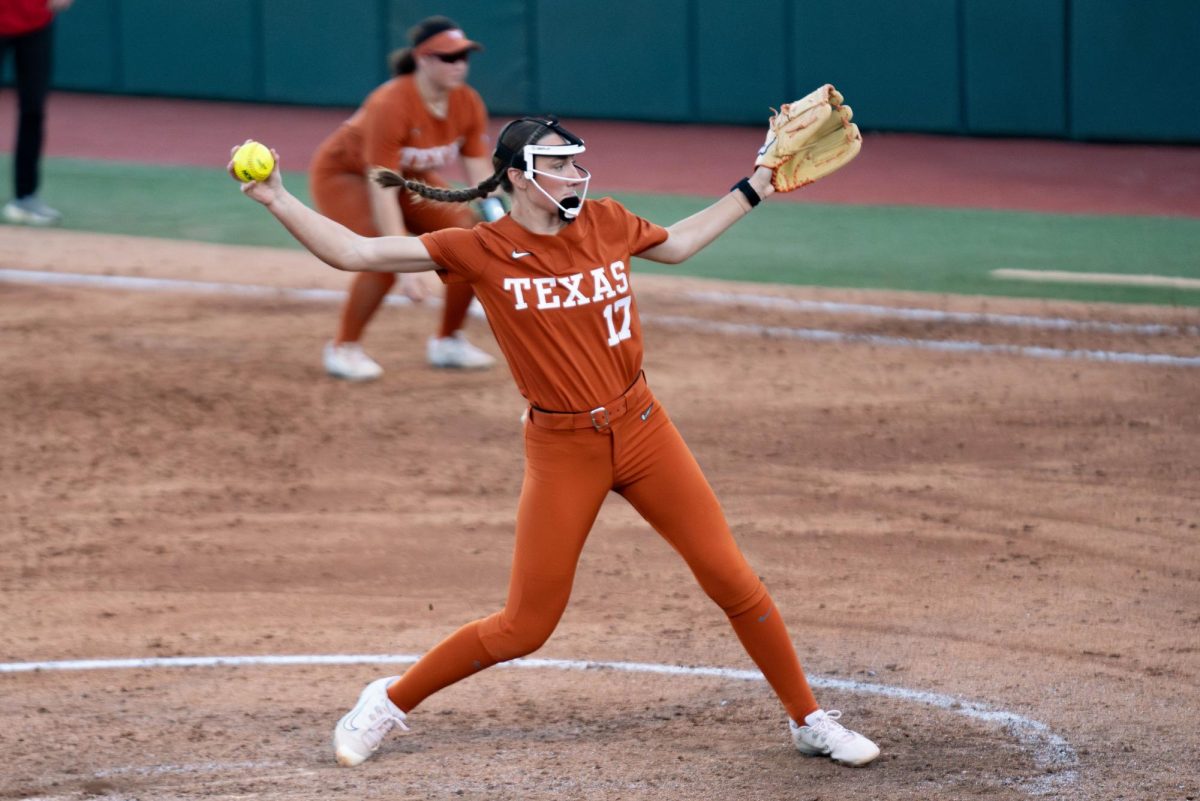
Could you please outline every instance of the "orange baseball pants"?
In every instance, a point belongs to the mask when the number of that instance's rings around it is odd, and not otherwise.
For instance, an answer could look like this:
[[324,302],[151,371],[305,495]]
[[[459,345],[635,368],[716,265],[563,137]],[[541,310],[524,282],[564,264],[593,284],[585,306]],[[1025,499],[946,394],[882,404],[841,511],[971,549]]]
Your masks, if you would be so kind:
[[525,428],[526,465],[516,524],[516,542],[507,601],[502,611],[464,626],[426,654],[387,690],[392,701],[406,713],[436,691],[490,666],[534,652],[550,637],[567,605],[576,568],[585,541],[608,491],[619,492],[685,560],[705,593],[726,613],[737,636],[795,722],[818,708],[783,621],[765,587],[740,552],[712,490],[679,433],[641,377],[623,397],[627,409],[602,431],[592,427],[562,430],[543,428],[538,421],[559,423],[558,416],[533,409]]
[[[363,236],[380,236],[375,226],[365,176],[341,169],[335,152],[326,153],[324,145],[316,155],[311,173],[310,186],[315,205],[320,212]],[[348,299],[342,309],[337,342],[356,342],[360,340],[367,325],[396,281],[395,273],[362,272],[353,277]],[[466,204],[428,201],[402,190],[399,201],[406,227],[414,235],[452,227],[470,228],[479,221]],[[463,327],[474,292],[469,283],[446,284],[439,337],[447,337]],[[434,176],[427,176],[432,186],[447,186],[444,182]]]

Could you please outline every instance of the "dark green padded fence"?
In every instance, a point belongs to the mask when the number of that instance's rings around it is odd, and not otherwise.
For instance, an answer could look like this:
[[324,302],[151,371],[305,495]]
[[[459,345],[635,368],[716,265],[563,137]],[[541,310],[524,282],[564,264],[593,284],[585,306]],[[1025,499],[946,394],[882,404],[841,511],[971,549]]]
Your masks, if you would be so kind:
[[962,7],[962,38],[963,118],[963,128],[971,133],[1060,137],[1069,135],[1066,79],[1067,71],[1065,3],[1042,0],[971,0]]
[[844,0],[839,4],[786,0],[734,3],[727,0],[613,0],[589,4],[564,0],[213,0],[189,4],[160,0],[88,0],[75,4],[58,22],[56,85],[62,89],[302,104],[355,105],[386,76],[385,58],[412,23],[435,12],[452,16],[488,48],[472,60],[471,80],[497,115],[552,111],[562,115],[676,122],[759,123],[767,108],[830,80],[847,93],[865,129],[1097,139],[1200,142],[1200,1],[1187,0]]
[[1069,89],[1072,134],[1082,138],[1154,139],[1200,141],[1200,3],[1195,0],[1146,0],[1142,2],[1105,0],[1070,0],[1069,26],[1072,33]]

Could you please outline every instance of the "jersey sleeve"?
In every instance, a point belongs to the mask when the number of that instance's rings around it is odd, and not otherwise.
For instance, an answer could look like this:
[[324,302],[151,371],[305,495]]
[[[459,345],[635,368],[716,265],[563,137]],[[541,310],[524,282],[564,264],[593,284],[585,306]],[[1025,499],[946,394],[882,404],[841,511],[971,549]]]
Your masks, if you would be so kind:
[[463,132],[463,144],[460,152],[462,156],[471,158],[484,157],[490,155],[491,150],[487,127],[488,123],[486,108],[479,94],[473,89],[466,87],[466,93],[468,114]]
[[472,283],[478,280],[482,274],[480,266],[486,263],[487,255],[482,246],[477,235],[471,229],[450,228],[424,234],[419,237],[429,253],[431,259],[438,265],[437,274],[444,283]]
[[667,240],[668,236],[666,229],[631,212],[618,202],[609,198],[608,200],[617,212],[624,226],[630,253],[635,255],[661,244]]
[[362,161],[369,167],[379,166],[394,170],[400,170],[400,155],[408,128],[406,111],[403,104],[395,96],[381,93],[371,98],[363,108],[362,135]]

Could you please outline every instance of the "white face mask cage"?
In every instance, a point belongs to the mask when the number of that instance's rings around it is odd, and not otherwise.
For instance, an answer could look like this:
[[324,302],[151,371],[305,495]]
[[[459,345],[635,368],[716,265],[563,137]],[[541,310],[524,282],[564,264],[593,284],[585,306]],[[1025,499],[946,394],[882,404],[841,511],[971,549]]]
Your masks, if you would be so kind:
[[[534,169],[535,156],[566,157],[580,154],[586,151],[584,144],[579,144],[549,145],[529,144],[522,149],[525,165],[524,174],[542,194],[551,200],[559,210],[560,217],[565,221],[572,221],[580,214],[586,196],[591,176],[587,170],[579,165],[574,166],[583,176],[579,178],[569,178]],[[571,184],[583,184],[582,189],[575,198],[568,197],[561,203],[553,198],[539,183],[534,176],[539,176]]]

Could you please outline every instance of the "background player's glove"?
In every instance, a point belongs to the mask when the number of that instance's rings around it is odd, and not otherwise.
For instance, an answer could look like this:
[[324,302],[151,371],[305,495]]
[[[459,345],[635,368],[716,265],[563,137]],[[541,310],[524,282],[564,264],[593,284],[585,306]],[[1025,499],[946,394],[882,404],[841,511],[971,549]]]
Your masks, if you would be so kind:
[[768,135],[754,164],[772,169],[772,184],[777,191],[788,192],[812,182],[839,169],[853,159],[861,148],[861,134],[852,120],[852,109],[843,103],[843,96],[829,83],[799,100],[785,105],[770,119]]

